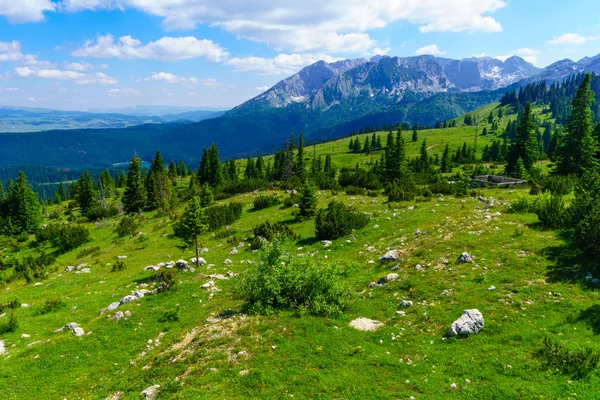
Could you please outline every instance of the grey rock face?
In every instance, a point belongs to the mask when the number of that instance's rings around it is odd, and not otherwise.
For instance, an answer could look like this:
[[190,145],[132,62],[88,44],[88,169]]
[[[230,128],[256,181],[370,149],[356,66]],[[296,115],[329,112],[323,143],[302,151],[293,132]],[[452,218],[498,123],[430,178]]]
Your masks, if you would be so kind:
[[473,262],[472,256],[467,252],[463,252],[459,257],[457,261],[460,263],[466,263]]

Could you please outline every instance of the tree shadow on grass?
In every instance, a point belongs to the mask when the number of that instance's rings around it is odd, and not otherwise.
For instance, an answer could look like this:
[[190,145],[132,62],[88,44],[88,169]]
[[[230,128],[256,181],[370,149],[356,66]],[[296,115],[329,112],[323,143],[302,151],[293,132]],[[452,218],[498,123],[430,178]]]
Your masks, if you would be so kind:
[[585,287],[592,288],[599,286],[591,281],[593,279],[585,279],[588,274],[598,274],[597,260],[581,251],[567,233],[560,233],[560,237],[564,240],[563,246],[554,246],[548,247],[543,250],[543,254],[551,263],[547,270],[546,275],[549,282],[562,282],[577,283]]
[[577,322],[583,322],[589,325],[595,335],[600,334],[600,305],[593,305],[585,310],[581,312],[575,320]]

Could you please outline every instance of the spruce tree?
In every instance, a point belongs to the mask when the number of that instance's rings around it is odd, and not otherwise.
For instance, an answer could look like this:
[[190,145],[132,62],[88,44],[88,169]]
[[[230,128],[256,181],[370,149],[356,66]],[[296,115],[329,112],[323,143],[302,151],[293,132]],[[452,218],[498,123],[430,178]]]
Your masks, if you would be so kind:
[[255,179],[257,176],[255,163],[253,159],[249,157],[246,162],[246,166],[244,174],[245,179],[248,180]]
[[77,183],[77,195],[76,199],[81,209],[82,215],[86,216],[89,212],[96,204],[97,196],[94,187],[92,178],[90,172],[86,171],[80,178]]
[[451,172],[451,165],[449,145],[447,143],[446,145],[442,156],[441,163],[441,171],[442,173],[446,173]]
[[362,149],[362,147],[359,138],[355,138],[357,139],[354,142],[354,147],[353,152],[356,153],[360,153]]
[[178,175],[177,170],[177,168],[175,163],[172,159],[168,167],[168,175],[172,182],[173,181],[174,181]]
[[204,208],[208,207],[213,204],[214,198],[213,192],[208,184],[204,184],[201,189],[200,194],[200,202],[202,207]]
[[519,122],[517,129],[517,134],[515,139],[515,143],[511,146],[507,161],[506,169],[506,173],[511,176],[514,175],[517,162],[520,158],[526,171],[529,172],[539,157],[537,138],[535,133],[536,127],[532,110],[531,103],[527,103],[524,113]]
[[153,210],[158,208],[167,206],[171,198],[171,191],[172,185],[170,184],[165,166],[164,160],[161,155],[160,151],[157,151],[155,157],[152,161],[146,179],[146,208],[149,210]]
[[64,185],[62,181],[59,184],[59,186],[57,191],[59,198],[60,196],[61,201],[64,201],[68,199],[68,196]]
[[21,170],[17,179],[14,185],[10,184],[10,191],[6,200],[7,212],[6,230],[8,234],[17,235],[23,233],[33,233],[38,229],[42,221],[42,207],[37,196],[28,184],[26,176]]
[[370,145],[370,141],[368,136],[367,138],[366,136],[364,146],[362,151],[367,154],[369,154],[371,149]]
[[416,142],[418,141],[418,137],[417,126],[415,123],[415,126],[413,128],[412,138],[412,142]]
[[239,179],[238,174],[237,168],[236,164],[234,160],[231,160],[227,162],[226,171],[227,180],[231,183],[237,183]]
[[430,168],[429,155],[427,149],[427,144],[426,140],[423,140],[420,151],[420,157],[419,162],[422,170],[427,170]]
[[586,74],[583,81],[579,87],[572,102],[572,111],[567,120],[566,132],[553,156],[556,160],[555,168],[555,172],[561,175],[568,175],[573,174],[581,177],[586,171],[597,171],[600,164],[595,157],[598,151],[598,142],[592,135],[593,130],[592,121],[591,105],[594,100],[594,92],[590,89],[591,78],[591,74]]
[[125,191],[122,200],[125,213],[140,213],[145,208],[146,202],[146,192],[142,172],[142,166],[141,159],[135,155],[130,162],[126,183]]
[[111,175],[109,170],[107,169],[100,174],[99,179],[99,183],[101,183],[104,189],[106,194],[111,196],[114,195],[115,183],[113,178]]
[[208,182],[211,186],[211,187],[215,188],[223,184],[223,168],[219,156],[219,152],[218,148],[216,144],[212,144],[209,150],[208,155],[208,165],[209,169],[208,178]]
[[317,201],[316,188],[311,184],[306,183],[302,188],[300,193],[299,208],[299,216],[303,219],[307,219],[312,217],[316,214]]
[[208,231],[208,227],[204,210],[198,197],[193,197],[185,211],[181,219],[175,227],[174,231],[175,237],[180,238],[186,245],[195,247],[196,257],[196,264],[199,269],[200,265],[200,236]]
[[299,137],[299,141],[297,151],[296,161],[295,168],[295,174],[300,180],[304,180],[305,176],[305,171],[306,169],[304,157],[304,142],[303,133],[301,132]]
[[264,158],[259,154],[256,160],[256,175],[258,179],[265,179],[265,165]]
[[0,182],[0,202],[2,202],[6,200],[6,191],[5,193],[4,187],[1,181]]

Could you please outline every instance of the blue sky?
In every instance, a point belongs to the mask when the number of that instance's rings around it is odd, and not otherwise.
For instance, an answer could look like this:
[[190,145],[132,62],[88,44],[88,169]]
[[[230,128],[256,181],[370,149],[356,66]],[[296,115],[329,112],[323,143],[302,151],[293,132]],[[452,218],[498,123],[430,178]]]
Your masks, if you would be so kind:
[[402,57],[426,54],[457,58],[485,55],[502,59],[516,54],[541,67],[564,58],[578,59],[600,53],[600,4],[583,0],[552,2],[535,0],[302,0],[0,0],[0,106],[22,106],[77,110],[145,105],[172,105],[229,108],[247,100],[303,67],[321,59],[328,61],[385,54]]

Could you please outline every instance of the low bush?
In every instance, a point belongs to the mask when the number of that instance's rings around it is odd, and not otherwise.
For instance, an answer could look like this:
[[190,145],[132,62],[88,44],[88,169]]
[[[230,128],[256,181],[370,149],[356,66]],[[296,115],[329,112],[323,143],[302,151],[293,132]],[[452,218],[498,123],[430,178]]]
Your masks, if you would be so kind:
[[243,207],[242,203],[233,202],[226,205],[219,205],[210,207],[205,209],[206,220],[210,230],[214,231],[227,225],[229,225],[241,218]]
[[240,286],[239,293],[244,302],[244,310],[249,313],[270,315],[280,310],[291,310],[316,315],[337,315],[342,313],[350,304],[355,297],[354,293],[343,281],[343,274],[335,268],[318,266],[309,259],[291,261],[282,259],[282,252],[279,246],[275,245],[269,252],[263,254],[261,262],[251,270],[246,278],[238,281]]
[[20,307],[21,307],[21,303],[16,298],[14,299],[9,301],[9,302],[2,304],[0,304],[0,313],[4,313],[6,309],[16,309]]
[[53,255],[43,252],[36,258],[29,256],[25,257],[21,260],[15,259],[8,259],[3,262],[3,268],[13,268],[15,278],[19,279],[24,278],[29,284],[35,280],[42,280],[48,278],[48,267],[55,262],[56,259]]
[[77,225],[67,225],[55,223],[52,223],[43,228],[39,229],[36,235],[36,240],[38,244],[49,242],[53,243],[55,246],[60,247],[62,251],[66,252],[74,249],[86,243],[89,239],[90,233],[88,229]]
[[525,197],[521,197],[516,200],[512,201],[507,207],[507,212],[517,214],[523,214],[533,212],[533,201]]
[[538,197],[533,206],[533,210],[544,227],[548,229],[557,229],[565,226],[566,209],[562,195],[552,195],[550,196],[542,196]]
[[253,203],[254,209],[255,211],[265,209],[279,204],[280,202],[279,197],[271,195],[259,195],[259,196],[255,198]]
[[164,286],[166,290],[173,290],[177,288],[178,284],[177,272],[174,268],[172,269],[160,269],[156,275],[156,280],[165,285]]
[[7,322],[3,324],[0,324],[0,334],[12,333],[16,331],[18,328],[18,321],[15,315],[11,313],[9,317]]
[[126,264],[121,260],[117,260],[117,262],[116,263],[112,265],[111,272],[116,272],[121,271],[126,269]]
[[49,313],[54,312],[62,308],[66,307],[66,305],[62,300],[58,299],[47,299],[43,305],[38,309],[36,314],[39,315],[44,315]]
[[573,378],[582,379],[587,377],[597,368],[600,361],[600,352],[587,348],[576,351],[569,350],[563,345],[546,336],[543,341],[543,348],[537,352],[538,357],[543,358],[546,367],[558,370],[565,374],[571,375]]
[[173,311],[167,311],[165,312],[159,317],[158,322],[164,323],[167,322],[178,322],[180,318],[179,317],[178,309]]
[[108,207],[103,207],[98,205],[93,207],[92,207],[87,211],[85,215],[90,221],[95,221],[110,218],[118,215],[119,211],[116,207],[112,206]]
[[131,236],[138,232],[139,228],[139,219],[133,216],[127,215],[122,218],[119,223],[115,228],[115,233],[120,237]]
[[389,202],[412,201],[416,196],[417,189],[415,184],[411,181],[407,181],[405,182],[396,180],[386,186],[385,194],[387,195]]
[[299,193],[293,194],[295,193],[292,193],[284,199],[283,206],[285,208],[289,208],[296,204],[299,204],[300,200],[300,196],[301,197]]
[[369,217],[340,202],[331,201],[326,209],[320,209],[317,213],[315,224],[316,234],[318,239],[332,240],[346,235],[350,233],[355,229],[360,229],[366,226],[369,221]]
[[262,237],[268,241],[272,241],[278,239],[297,239],[298,237],[291,228],[287,225],[280,222],[272,223],[268,220],[254,228],[253,231],[255,237]]
[[361,187],[352,186],[348,186],[344,189],[347,196],[348,195],[353,196],[358,195],[365,195],[367,194],[367,190]]

